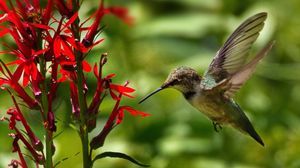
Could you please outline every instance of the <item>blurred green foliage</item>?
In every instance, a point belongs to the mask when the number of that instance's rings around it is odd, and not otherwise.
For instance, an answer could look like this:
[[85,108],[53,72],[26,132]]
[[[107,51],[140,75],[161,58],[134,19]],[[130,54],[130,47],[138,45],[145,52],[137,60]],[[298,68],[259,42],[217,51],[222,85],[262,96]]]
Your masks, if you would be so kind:
[[[140,110],[153,114],[146,118],[135,118],[127,114],[123,123],[110,134],[102,151],[118,151],[127,153],[132,155],[142,162],[151,164],[152,168],[223,168],[227,167],[242,168],[257,168],[261,167],[284,168],[300,168],[300,115],[299,111],[300,97],[300,1],[296,0],[283,1],[279,0],[248,0],[244,1],[234,0],[123,0],[111,0],[106,3],[127,6],[135,18],[135,25],[128,26],[111,16],[105,18],[106,30],[100,35],[106,39],[102,45],[91,53],[88,61],[92,63],[98,60],[100,53],[109,52],[109,61],[104,73],[117,73],[118,82],[122,83],[129,78],[133,87],[137,89],[136,93],[137,99],[123,102]],[[254,75],[238,93],[235,98],[251,119],[252,123],[265,142],[266,146],[262,147],[249,137],[238,132],[229,127],[225,127],[220,133],[215,132],[210,121],[203,115],[189,105],[179,93],[171,89],[166,90],[152,97],[141,105],[137,105],[138,99],[161,85],[172,68],[183,65],[189,66],[197,70],[201,74],[205,71],[215,53],[232,31],[246,18],[260,11],[268,12],[269,16],[264,29],[254,46],[253,53],[269,41],[276,40],[276,44],[269,55],[260,63]],[[75,155],[81,150],[79,138],[74,130],[69,127],[70,109],[67,86],[62,85],[60,89],[60,95],[56,103],[58,123],[58,133],[64,132],[54,140],[57,146],[56,161],[67,157],[58,167],[80,167],[81,155]],[[10,159],[17,156],[11,153],[11,141],[8,137],[7,125],[0,122],[0,167],[5,167]],[[124,167],[129,168],[138,167],[130,163],[117,159],[104,159],[97,162],[95,167],[115,168]],[[81,14],[82,18],[96,9],[98,2],[85,0],[82,7]],[[109,113],[110,102],[106,101],[103,106],[98,123],[100,129]],[[1,115],[4,115],[6,109],[12,104],[5,93],[1,93]],[[26,116],[32,118],[31,122],[37,124],[41,120],[31,110]],[[95,82],[90,75],[89,87],[95,86]],[[37,126],[35,130],[40,131]]]

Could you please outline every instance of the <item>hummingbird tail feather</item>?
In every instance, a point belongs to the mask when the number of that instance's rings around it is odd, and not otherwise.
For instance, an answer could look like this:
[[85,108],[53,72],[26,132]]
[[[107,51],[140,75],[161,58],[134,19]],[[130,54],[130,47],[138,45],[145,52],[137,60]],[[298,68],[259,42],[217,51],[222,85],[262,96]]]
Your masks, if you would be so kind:
[[264,146],[264,143],[262,139],[256,131],[248,118],[243,111],[239,106],[237,103],[233,103],[235,104],[237,108],[240,113],[240,117],[236,123],[235,123],[237,128],[239,128],[242,132],[246,132],[248,134],[260,144],[263,146]]
[[244,126],[243,130],[245,131],[253,138],[259,143],[263,146],[264,146],[264,142],[263,141],[259,135],[255,130],[253,126],[252,125],[249,120],[247,121],[249,121],[248,124],[244,124]]

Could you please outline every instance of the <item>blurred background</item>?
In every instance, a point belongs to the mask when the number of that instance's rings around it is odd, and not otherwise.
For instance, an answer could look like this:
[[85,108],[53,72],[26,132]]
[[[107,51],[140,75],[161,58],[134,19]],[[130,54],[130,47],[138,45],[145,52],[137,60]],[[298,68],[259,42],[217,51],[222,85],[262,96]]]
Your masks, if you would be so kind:
[[[135,20],[135,25],[129,26],[112,16],[107,16],[103,22],[106,26],[105,31],[99,36],[106,38],[105,42],[100,44],[90,55],[87,60],[92,63],[98,61],[100,53],[109,52],[109,59],[104,71],[105,74],[117,73],[116,83],[122,83],[129,79],[132,87],[136,89],[135,95],[136,99],[125,100],[121,103],[152,114],[150,117],[142,118],[126,115],[123,123],[113,130],[106,140],[105,147],[97,152],[116,151],[130,154],[140,161],[149,164],[154,168],[270,168],[300,168],[300,115],[299,111],[300,93],[300,1],[296,0],[283,1],[279,0],[247,0],[243,1],[235,0],[124,0],[109,0],[107,5],[127,6]],[[266,25],[252,50],[253,54],[271,40],[276,40],[276,44],[270,53],[261,62],[252,78],[247,82],[237,94],[235,98],[250,119],[266,144],[263,148],[251,138],[225,125],[219,133],[214,131],[211,121],[187,103],[179,92],[171,89],[164,90],[149,99],[141,105],[137,104],[138,100],[160,86],[167,76],[171,69],[183,65],[191,67],[203,74],[216,52],[235,28],[247,18],[261,11],[269,13]],[[61,85],[58,99],[55,105],[57,110],[58,128],[57,134],[63,132],[55,140],[57,151],[55,157],[57,163],[63,158],[68,158],[56,167],[61,168],[68,167],[81,168],[81,163],[80,142],[76,132],[70,127],[70,105],[67,85]],[[11,153],[11,140],[8,136],[7,124],[0,121],[0,167],[6,167],[12,158],[17,158],[17,155]],[[96,162],[95,167],[116,168],[132,168],[139,167],[127,161],[107,158]],[[81,9],[81,17],[84,18],[96,10],[99,1],[85,0]],[[94,136],[101,129],[109,114],[111,107],[111,100],[106,100],[103,105],[98,124],[99,130],[95,131]],[[1,104],[0,109],[1,117],[12,104],[7,94],[1,92],[0,100]],[[41,122],[38,114],[29,111],[26,116],[32,119],[31,123],[36,125],[35,131],[39,132]],[[94,88],[96,83],[90,75],[89,79],[89,86]]]

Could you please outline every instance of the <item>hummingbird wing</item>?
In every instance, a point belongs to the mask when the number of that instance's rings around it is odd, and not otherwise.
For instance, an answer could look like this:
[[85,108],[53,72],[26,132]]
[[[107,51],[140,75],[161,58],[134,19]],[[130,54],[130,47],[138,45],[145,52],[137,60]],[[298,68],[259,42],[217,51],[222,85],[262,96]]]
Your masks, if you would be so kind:
[[[259,35],[259,32],[263,29],[264,25],[264,21],[265,21],[267,17],[267,13],[263,12],[255,15],[249,18],[240,25],[229,37],[224,44],[217,53],[210,65],[201,82],[201,87],[204,89],[210,90],[218,86],[222,85],[227,84],[233,76],[242,70],[245,65],[254,69],[257,62],[262,58],[264,53],[260,59],[256,57],[248,64],[254,64],[253,67],[247,64],[246,63],[252,45],[256,40]],[[249,73],[249,77],[240,78],[241,81],[235,83],[244,83],[250,76],[253,70]],[[231,88],[237,90],[240,88],[232,84]],[[239,78],[247,73],[240,73]],[[259,59],[255,62],[255,58]],[[233,79],[237,79],[237,77]]]
[[268,52],[272,47],[274,45],[274,41],[270,42],[269,42],[249,63],[244,66],[238,71],[222,82],[221,82],[216,86],[221,86],[218,88],[220,88],[224,91],[224,95],[227,99],[228,98],[232,97],[251,76],[253,73],[255,69],[257,64]]

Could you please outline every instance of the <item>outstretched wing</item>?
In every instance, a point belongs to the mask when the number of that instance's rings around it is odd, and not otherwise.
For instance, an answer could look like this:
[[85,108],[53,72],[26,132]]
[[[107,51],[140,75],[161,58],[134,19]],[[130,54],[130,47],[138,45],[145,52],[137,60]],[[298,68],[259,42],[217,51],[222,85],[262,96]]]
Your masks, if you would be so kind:
[[224,95],[227,99],[228,98],[232,97],[235,93],[235,92],[239,90],[244,83],[250,78],[255,69],[257,64],[268,52],[272,47],[274,45],[274,41],[273,41],[269,43],[268,43],[249,63],[242,67],[239,71],[235,73],[224,81],[224,84],[220,83],[219,88],[223,90],[224,90]]
[[210,65],[202,80],[201,84],[202,88],[207,89],[211,89],[222,83],[229,80],[232,76],[241,70],[246,64],[247,58],[248,60],[249,51],[252,45],[255,41],[259,35],[259,32],[263,29],[264,25],[264,21],[265,21],[267,17],[267,13],[263,12],[255,15],[249,18],[245,21],[232,33],[224,44],[217,53]]

